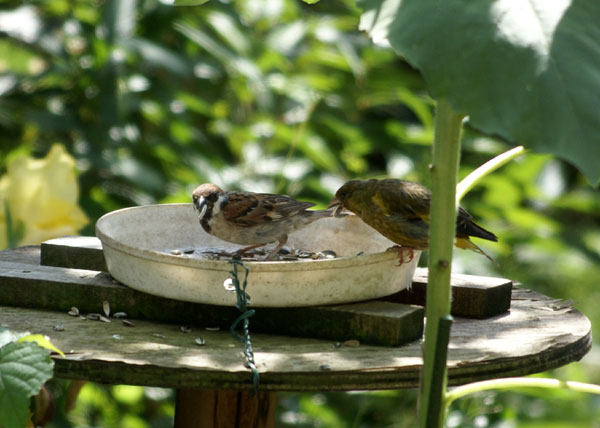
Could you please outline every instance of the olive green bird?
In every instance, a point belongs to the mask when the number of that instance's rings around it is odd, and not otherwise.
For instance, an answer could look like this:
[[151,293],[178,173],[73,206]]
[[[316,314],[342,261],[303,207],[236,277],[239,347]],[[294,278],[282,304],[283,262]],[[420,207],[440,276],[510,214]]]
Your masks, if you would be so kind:
[[[335,197],[329,205],[329,209],[335,207],[334,215],[338,215],[343,208],[356,214],[367,224],[392,241],[410,252],[412,261],[412,250],[424,250],[428,249],[429,223],[429,218],[431,199],[431,192],[427,187],[413,182],[396,179],[368,180],[350,180],[337,190]],[[476,237],[491,241],[497,242],[498,237],[475,223],[471,215],[463,208],[459,207],[457,217],[455,247],[473,250],[493,261],[491,257],[471,241],[469,237]],[[402,264],[402,253],[398,253]]]

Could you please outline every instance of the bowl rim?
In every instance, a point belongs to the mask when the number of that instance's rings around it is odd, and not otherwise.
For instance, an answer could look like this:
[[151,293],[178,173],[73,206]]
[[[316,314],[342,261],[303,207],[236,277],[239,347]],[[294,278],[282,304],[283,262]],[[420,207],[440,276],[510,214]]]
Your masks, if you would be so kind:
[[[131,245],[110,235],[105,229],[105,225],[113,217],[121,215],[125,212],[148,209],[154,209],[162,207],[174,208],[187,206],[191,208],[192,203],[171,203],[167,204],[154,204],[122,208],[105,214],[98,219],[95,225],[96,236],[101,240],[104,249],[105,245],[128,255],[151,261],[186,267],[220,271],[229,271],[232,267],[230,260],[205,260],[197,258],[183,257],[179,255],[174,255]],[[396,254],[390,250],[374,253],[368,253],[352,256],[343,256],[332,259],[291,261],[244,261],[244,265],[256,272],[305,271],[310,266],[314,269],[338,269],[346,267],[354,267],[387,262],[397,258]]]

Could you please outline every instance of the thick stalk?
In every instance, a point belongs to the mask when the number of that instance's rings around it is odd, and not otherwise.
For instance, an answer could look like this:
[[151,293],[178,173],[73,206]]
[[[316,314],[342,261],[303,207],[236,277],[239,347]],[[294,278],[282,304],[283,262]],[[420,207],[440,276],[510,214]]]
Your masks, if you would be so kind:
[[[429,277],[426,300],[426,324],[424,350],[424,364],[421,376],[421,387],[419,399],[419,414],[420,426],[424,428],[439,428],[443,426],[444,414],[443,407],[436,410],[436,404],[444,401],[447,375],[446,359],[436,358],[436,354],[446,351],[437,349],[440,318],[450,314],[450,281],[452,253],[456,224],[456,187],[459,158],[462,115],[456,113],[444,98],[437,101],[435,125],[435,134],[432,155],[431,178],[432,196],[430,218],[429,257]],[[435,367],[435,361],[441,361],[442,367]],[[442,376],[442,381],[437,380],[433,377]]]

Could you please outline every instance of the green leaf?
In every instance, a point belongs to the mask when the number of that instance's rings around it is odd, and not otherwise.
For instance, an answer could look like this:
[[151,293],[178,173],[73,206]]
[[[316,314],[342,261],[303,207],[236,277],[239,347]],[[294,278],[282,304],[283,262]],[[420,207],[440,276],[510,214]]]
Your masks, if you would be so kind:
[[322,138],[315,134],[313,134],[301,139],[298,143],[298,150],[301,152],[316,165],[320,168],[328,172],[333,172],[341,170],[341,166],[337,159],[336,155],[330,149]]
[[359,4],[365,11],[361,18],[360,28],[367,31],[376,43],[387,43],[421,71],[434,98],[448,98],[455,110],[469,114],[471,125],[489,134],[497,134],[509,140],[540,152],[552,153],[576,164],[593,184],[600,180],[600,123],[597,114],[600,85],[600,25],[600,2],[595,0],[507,2],[500,0],[484,0],[475,2],[468,0],[362,0]]
[[175,5],[176,6],[192,6],[201,5],[206,3],[210,0],[167,0],[167,3],[170,3]]
[[237,53],[241,55],[247,55],[250,50],[250,43],[247,37],[239,27],[235,20],[228,14],[218,11],[212,11],[206,18],[208,24],[210,24],[216,33]]
[[35,343],[39,346],[52,352],[58,353],[60,355],[64,358],[65,356],[61,350],[51,343],[48,337],[40,334],[32,334],[22,337],[17,340],[17,343],[31,342]]
[[40,390],[43,384],[52,377],[53,367],[48,351],[38,346],[34,343],[9,343],[0,349],[0,420],[4,427],[25,427],[28,414],[29,398]]
[[228,64],[236,59],[236,56],[230,51],[215,40],[208,34],[184,22],[174,22],[174,28],[179,32],[204,49],[218,60],[224,64]]
[[124,46],[127,46],[136,50],[145,61],[147,63],[153,67],[157,67],[166,68],[175,75],[188,76],[192,74],[192,66],[186,61],[185,57],[158,44],[150,40],[142,38],[132,38],[124,42]]
[[8,248],[16,248],[23,237],[25,233],[24,227],[24,223],[17,219],[13,219],[8,203],[8,200],[5,199],[4,204],[4,212],[6,232],[7,240],[7,244]]

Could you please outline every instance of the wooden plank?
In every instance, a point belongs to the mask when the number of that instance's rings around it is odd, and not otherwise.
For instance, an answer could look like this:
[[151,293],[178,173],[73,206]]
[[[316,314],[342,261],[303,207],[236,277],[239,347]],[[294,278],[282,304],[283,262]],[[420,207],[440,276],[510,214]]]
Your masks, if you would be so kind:
[[[451,312],[452,316],[479,319],[483,319],[506,313],[510,308],[511,301],[512,281],[502,278],[488,277],[460,274],[453,274],[451,278]],[[425,306],[428,275],[427,269],[418,268],[414,276],[411,290],[404,290],[391,296],[385,297],[384,300],[401,303]]]
[[[241,355],[243,345],[235,340],[228,331],[214,331],[196,327],[184,332],[176,325],[136,319],[134,327],[128,327],[114,319],[109,323],[72,317],[63,312],[0,306],[0,325],[16,331],[29,331],[49,336],[52,342],[67,354],[65,358],[55,357],[55,375],[59,377],[117,384],[148,385],[175,388],[224,389],[252,390],[252,377]],[[588,319],[567,304],[526,290],[516,289],[511,311],[490,320],[456,319],[452,327],[448,357],[449,383],[453,385],[499,377],[526,375],[558,367],[581,358],[591,348],[591,325]],[[255,361],[260,373],[260,391],[326,391],[410,388],[417,386],[422,362],[421,342],[415,342],[399,347],[381,347],[362,344],[358,346],[336,346],[332,341],[254,333],[252,339]],[[201,336],[206,343],[199,347],[195,340]]]
[[108,271],[102,250],[102,245],[99,239],[95,237],[73,236],[67,236],[46,241],[41,244],[41,265],[101,271]]
[[15,248],[6,249],[0,251],[0,260],[9,262],[26,263],[26,264],[39,265],[40,263],[41,251],[39,245],[31,245]]
[[270,392],[259,392],[255,395],[245,391],[222,390],[218,391],[190,389],[177,389],[174,428],[187,428],[191,427],[200,428],[271,428],[275,426],[274,420],[275,408],[276,403],[274,393]]
[[[462,317],[480,319],[488,318],[508,311],[510,306],[512,282],[506,279],[457,274],[453,274],[451,279],[452,295],[452,315]],[[66,237],[50,240],[42,244],[42,264],[46,265],[96,270],[106,270],[101,244],[97,238],[91,237]],[[425,306],[425,301],[428,269],[420,268],[416,271],[411,289],[380,299],[398,303]]]
[[[237,308],[193,303],[164,298],[137,291],[118,283],[106,272],[7,262],[0,262],[0,305],[59,310],[65,313],[74,305],[83,313],[102,313],[103,301],[109,302],[112,312],[126,312],[130,318],[151,320],[216,327],[226,330],[239,315]],[[397,346],[420,338],[423,330],[423,308],[396,303],[374,301],[355,305],[341,305],[304,308],[258,308],[251,320],[252,331],[312,337],[342,341],[353,339],[367,343],[389,346]]]
[[416,306],[380,301],[371,301],[362,303],[327,306],[296,308],[263,308],[257,309],[257,314],[262,313],[259,318],[251,321],[257,331],[261,331],[303,337],[315,337],[334,340],[340,342],[355,340],[362,343],[385,346],[396,346],[420,339],[423,333],[424,308]]

